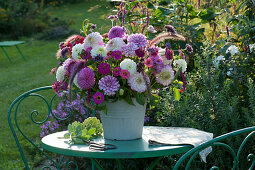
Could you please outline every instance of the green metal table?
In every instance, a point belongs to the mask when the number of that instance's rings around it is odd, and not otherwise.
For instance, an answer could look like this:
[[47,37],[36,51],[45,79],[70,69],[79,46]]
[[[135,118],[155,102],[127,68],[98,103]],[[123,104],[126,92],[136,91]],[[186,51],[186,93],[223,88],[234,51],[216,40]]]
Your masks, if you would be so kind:
[[160,160],[165,156],[173,155],[182,153],[186,153],[188,151],[194,147],[190,145],[163,146],[151,146],[148,144],[148,140],[145,140],[144,137],[140,139],[127,141],[120,141],[108,140],[101,137],[94,140],[92,142],[101,143],[112,144],[118,147],[115,149],[104,151],[98,151],[89,149],[88,145],[72,145],[68,144],[68,139],[61,139],[58,137],[63,137],[66,131],[62,131],[48,135],[42,138],[42,147],[46,150],[56,153],[65,155],[74,156],[85,157],[90,158],[97,168],[103,169],[96,160],[96,158],[116,159],[120,169],[122,169],[121,163],[120,159],[127,158],[141,158],[158,157],[150,165],[147,169],[153,169]]
[[12,63],[12,61],[10,57],[4,47],[8,47],[15,46],[20,54],[20,55],[25,61],[25,58],[18,46],[19,44],[23,44],[25,42],[23,41],[2,41],[4,42],[0,42],[0,46],[7,57],[10,63]]

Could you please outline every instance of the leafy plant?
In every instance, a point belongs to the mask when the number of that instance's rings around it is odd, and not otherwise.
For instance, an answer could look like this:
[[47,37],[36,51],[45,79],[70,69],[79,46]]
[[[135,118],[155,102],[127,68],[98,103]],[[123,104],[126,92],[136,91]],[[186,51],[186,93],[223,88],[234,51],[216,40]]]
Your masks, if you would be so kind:
[[89,117],[91,118],[87,118],[83,123],[79,122],[76,121],[71,124],[68,125],[68,133],[66,133],[63,138],[70,139],[68,143],[71,144],[84,144],[84,140],[88,141],[99,136],[103,133],[102,125],[99,120],[95,117]]

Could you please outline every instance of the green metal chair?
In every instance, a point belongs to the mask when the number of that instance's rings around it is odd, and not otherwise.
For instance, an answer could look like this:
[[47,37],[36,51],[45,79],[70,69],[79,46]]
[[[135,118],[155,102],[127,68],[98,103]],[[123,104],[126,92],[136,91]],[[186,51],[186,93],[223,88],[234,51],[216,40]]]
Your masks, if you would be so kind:
[[[29,114],[30,118],[30,122],[25,122],[27,123],[36,124],[40,126],[49,120],[50,114],[56,119],[61,120],[65,120],[69,119],[72,115],[72,111],[70,111],[69,115],[62,119],[53,114],[52,109],[54,101],[58,98],[54,91],[53,91],[51,86],[46,86],[44,87],[37,88],[24,93],[15,99],[11,104],[8,111],[8,122],[16,143],[23,161],[26,169],[30,169],[29,164],[22,148],[20,140],[22,137],[25,141],[29,143],[47,159],[58,169],[64,166],[68,167],[70,165],[76,169],[78,169],[78,164],[72,161],[64,161],[64,156],[62,156],[61,160],[57,162],[57,161],[44,151],[40,146],[34,139],[29,138],[26,133],[19,125],[18,114],[21,109],[23,102],[29,100],[29,106],[31,109],[31,113]],[[34,104],[35,97],[36,98],[41,101],[39,106]],[[43,113],[39,113],[38,108],[41,109],[43,106],[47,111]],[[22,112],[22,117],[28,117],[27,111]],[[38,120],[38,117],[43,114],[43,120]],[[52,169],[46,166],[41,169]],[[93,162],[91,167],[94,167]]]
[[15,46],[19,53],[21,57],[25,60],[26,60],[25,57],[21,51],[18,46],[19,44],[23,44],[26,42],[22,41],[2,41],[4,42],[0,42],[0,46],[2,49],[2,50],[8,59],[11,64],[12,62],[12,61],[10,57],[5,49],[5,47],[10,47]]
[[[242,170],[247,168],[241,167],[240,168],[240,163],[241,153],[247,143],[248,142],[252,142],[254,147],[255,146],[254,137],[251,141],[255,134],[255,126],[251,127],[250,127],[234,131],[217,137],[194,148],[185,153],[176,163],[173,169],[174,170],[184,169],[187,170],[192,169],[191,166],[197,156],[199,152],[208,147],[213,147],[213,151],[216,151],[216,147],[220,147],[226,150],[232,157],[232,165],[227,165],[229,169],[238,170],[238,169]],[[234,148],[232,147],[228,144],[226,144],[226,140],[234,137],[238,137],[240,139],[241,136],[245,136],[241,143],[239,148]],[[255,169],[255,155],[250,153],[249,155],[248,153],[247,160],[252,163],[250,163],[250,167],[246,169],[252,170]],[[213,166],[209,169],[211,170],[218,169],[223,169],[218,166]],[[253,153],[255,149],[253,146],[253,151]]]

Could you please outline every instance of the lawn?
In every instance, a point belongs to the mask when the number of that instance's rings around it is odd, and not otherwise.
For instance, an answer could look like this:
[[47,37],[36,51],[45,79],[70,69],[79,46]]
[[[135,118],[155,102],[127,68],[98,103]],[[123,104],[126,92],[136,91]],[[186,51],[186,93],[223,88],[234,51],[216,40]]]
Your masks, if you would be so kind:
[[[0,126],[1,131],[0,136],[0,169],[13,169],[19,166],[23,166],[17,147],[8,125],[7,116],[8,109],[12,101],[21,94],[31,89],[52,84],[55,78],[54,76],[49,74],[52,68],[56,66],[57,62],[55,55],[58,49],[58,45],[61,40],[42,41],[31,38],[22,38],[26,43],[19,46],[26,58],[26,62],[21,58],[14,47],[6,48],[11,58],[16,60],[11,64],[1,51],[0,56],[0,111],[1,115]],[[101,33],[110,28],[111,24],[107,18],[111,12],[109,3],[101,1],[90,1],[77,4],[72,4],[64,5],[54,9],[49,9],[53,16],[70,21],[72,22],[71,28],[78,31],[81,27],[82,21],[87,18],[97,25],[97,31]],[[21,120],[21,126],[25,125],[26,121]],[[26,105],[24,109],[28,109],[29,105]],[[36,132],[38,136],[39,128]]]

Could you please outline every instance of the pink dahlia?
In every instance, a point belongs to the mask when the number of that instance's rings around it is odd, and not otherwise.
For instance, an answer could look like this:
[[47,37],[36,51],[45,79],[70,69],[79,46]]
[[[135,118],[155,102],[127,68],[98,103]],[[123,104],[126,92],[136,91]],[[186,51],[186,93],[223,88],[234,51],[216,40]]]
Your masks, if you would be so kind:
[[92,69],[91,69],[87,67],[82,69],[81,69],[79,73],[78,72],[77,82],[80,88],[84,89],[82,90],[87,90],[92,88],[94,86],[95,82],[95,75]]
[[116,27],[112,27],[109,32],[108,35],[109,39],[112,39],[118,37],[123,38],[125,35],[125,31],[124,27],[114,26]]
[[121,51],[113,51],[111,55],[112,55],[115,60],[120,60],[122,58],[122,54]]
[[93,101],[97,104],[101,104],[104,100],[104,95],[102,93],[98,92],[96,92],[93,96]]
[[99,89],[102,90],[103,90],[104,94],[109,96],[114,95],[115,95],[115,94],[118,90],[120,86],[119,82],[118,82],[117,78],[116,78],[112,76],[108,75],[109,76],[102,77],[99,81],[98,86],[99,84]]
[[148,43],[147,39],[145,38],[147,37],[142,34],[138,33],[135,34],[131,34],[128,38],[127,40],[129,43],[133,43],[136,44],[139,48],[143,48],[147,47]]
[[121,68],[119,67],[115,67],[112,72],[113,75],[115,76],[119,76],[121,71]]
[[98,72],[101,74],[106,75],[110,73],[111,69],[109,65],[110,64],[105,63],[101,63],[98,67]]
[[130,72],[127,70],[121,70],[120,74],[123,79],[128,79],[130,76]]

